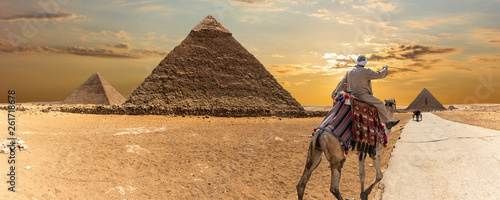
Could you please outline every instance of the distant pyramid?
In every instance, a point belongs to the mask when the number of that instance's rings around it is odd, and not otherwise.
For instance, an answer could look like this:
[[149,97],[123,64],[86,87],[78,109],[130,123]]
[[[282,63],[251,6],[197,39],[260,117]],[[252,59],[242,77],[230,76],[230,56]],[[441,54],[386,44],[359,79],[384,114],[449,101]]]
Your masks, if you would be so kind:
[[421,92],[414,100],[406,109],[409,110],[434,111],[432,110],[446,110],[446,108],[428,91],[425,87]]
[[209,15],[193,28],[187,37],[165,57],[140,86],[136,88],[126,102],[137,105],[164,109],[189,114],[210,114],[222,116],[252,116],[267,115],[271,112],[292,112],[304,111],[300,104],[285,90],[257,59],[232,37],[232,33],[213,17]]
[[123,104],[126,99],[115,89],[98,73],[95,73],[91,76],[82,84],[74,91],[63,101],[60,103],[65,104],[95,104],[112,105],[116,105]]

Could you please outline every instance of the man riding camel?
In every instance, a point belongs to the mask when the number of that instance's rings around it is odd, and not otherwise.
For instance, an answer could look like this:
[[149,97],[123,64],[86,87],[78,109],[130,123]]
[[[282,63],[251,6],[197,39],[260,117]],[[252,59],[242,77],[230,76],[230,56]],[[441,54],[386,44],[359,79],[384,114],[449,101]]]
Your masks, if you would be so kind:
[[351,90],[351,94],[360,100],[372,105],[376,107],[378,111],[379,117],[382,123],[386,124],[387,129],[390,129],[394,126],[399,123],[400,120],[390,121],[389,122],[390,118],[386,110],[384,103],[373,95],[371,83],[371,80],[376,79],[380,79],[385,78],[388,74],[388,66],[384,65],[382,70],[378,71],[374,71],[371,69],[364,67],[367,63],[367,58],[361,54],[357,59],[356,64],[353,68],[349,70],[340,82],[336,88],[333,93],[342,91],[346,91]]

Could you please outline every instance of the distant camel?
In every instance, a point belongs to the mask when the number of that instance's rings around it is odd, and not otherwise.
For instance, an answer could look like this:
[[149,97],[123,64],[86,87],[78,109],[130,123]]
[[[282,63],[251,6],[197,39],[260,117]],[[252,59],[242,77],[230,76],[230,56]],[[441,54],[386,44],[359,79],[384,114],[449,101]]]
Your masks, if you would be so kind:
[[[298,194],[298,199],[302,200],[304,195],[306,185],[312,173],[317,167],[321,161],[322,157],[321,153],[323,152],[330,165],[331,173],[331,185],[330,190],[335,197],[339,200],[343,200],[343,199],[340,193],[339,186],[341,175],[341,170],[345,161],[344,151],[338,138],[327,132],[322,131],[318,129],[311,140],[309,147],[305,168],[302,176],[297,186],[296,186]],[[364,165],[365,161],[365,156],[360,156],[359,163],[359,173],[361,188],[360,196],[362,200],[367,200],[373,188],[383,177],[381,170],[381,151],[384,144],[380,144],[380,142],[376,142],[376,154],[372,157],[376,171],[376,180],[364,191],[365,173]],[[391,120],[396,109],[396,103],[395,99],[391,98],[385,100],[385,106],[391,118]],[[387,130],[386,133],[388,137],[391,130]],[[319,143],[319,147],[315,146],[317,141]]]

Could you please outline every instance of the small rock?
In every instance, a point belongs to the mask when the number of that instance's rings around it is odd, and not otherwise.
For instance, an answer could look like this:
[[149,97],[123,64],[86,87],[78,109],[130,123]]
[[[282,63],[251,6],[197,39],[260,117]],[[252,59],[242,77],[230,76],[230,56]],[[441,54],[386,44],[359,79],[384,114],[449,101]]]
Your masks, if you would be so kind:
[[211,182],[208,182],[208,185],[211,185]]
[[374,165],[372,164],[367,164],[371,167]]
[[30,166],[25,166],[27,167],[24,169],[28,170],[32,168]]
[[0,150],[0,153],[2,153],[6,154],[10,153],[10,149],[8,148],[4,148]]

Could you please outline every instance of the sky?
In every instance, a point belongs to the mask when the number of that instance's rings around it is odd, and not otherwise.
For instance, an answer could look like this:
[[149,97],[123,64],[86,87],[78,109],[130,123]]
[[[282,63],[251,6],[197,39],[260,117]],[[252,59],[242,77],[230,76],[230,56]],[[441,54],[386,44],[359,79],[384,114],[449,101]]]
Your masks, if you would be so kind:
[[408,105],[425,87],[443,104],[500,103],[500,1],[465,0],[417,1],[396,0],[332,0],[316,1],[294,0],[141,0],[137,1],[125,0],[104,1],[92,0],[0,0],[0,102],[7,102],[7,91],[15,88],[17,102],[44,102],[61,101],[94,73],[98,72],[127,99],[165,56],[187,36],[192,28],[209,14],[221,22],[246,49],[253,54],[291,95],[303,105],[332,105],[330,95],[346,72],[355,65],[355,58],[362,54],[368,57],[367,67],[378,71],[385,65],[414,70],[418,72],[389,68],[389,74],[386,78],[372,81],[374,95],[380,99],[395,98],[399,105]]

